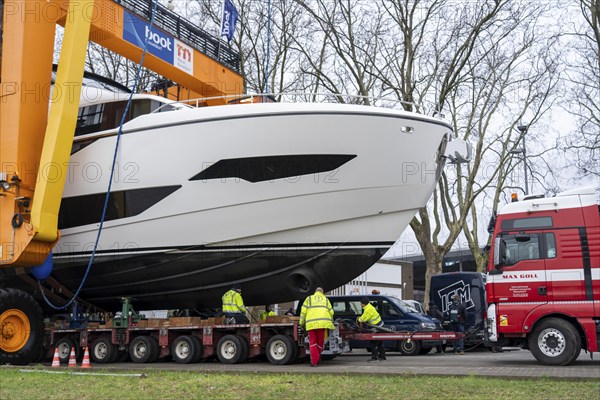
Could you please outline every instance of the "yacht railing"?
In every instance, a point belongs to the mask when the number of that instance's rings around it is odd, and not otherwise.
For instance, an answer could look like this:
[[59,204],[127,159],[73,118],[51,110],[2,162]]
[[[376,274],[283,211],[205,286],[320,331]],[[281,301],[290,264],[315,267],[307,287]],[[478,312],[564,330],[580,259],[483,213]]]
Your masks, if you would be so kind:
[[209,103],[218,100],[225,100],[227,105],[236,104],[243,104],[273,102],[292,103],[302,102],[315,103],[332,103],[375,106],[384,108],[397,109],[428,115],[434,115],[438,114],[420,104],[386,97],[377,97],[349,94],[315,93],[289,92],[285,93],[253,94],[243,94],[207,97],[176,101],[172,103],[165,104],[153,111],[156,112],[162,108],[175,104],[181,104],[198,108],[209,106]]

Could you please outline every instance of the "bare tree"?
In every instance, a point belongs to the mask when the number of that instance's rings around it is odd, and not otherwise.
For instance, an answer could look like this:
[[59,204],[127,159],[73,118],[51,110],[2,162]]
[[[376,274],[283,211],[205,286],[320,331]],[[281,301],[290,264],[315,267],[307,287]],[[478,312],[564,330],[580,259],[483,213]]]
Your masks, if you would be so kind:
[[575,22],[569,34],[572,38],[571,42],[572,56],[564,58],[568,69],[565,79],[567,88],[568,100],[566,110],[577,118],[577,129],[571,132],[563,139],[562,146],[569,156],[570,160],[576,165],[581,178],[600,178],[600,114],[600,0],[575,0],[583,19],[581,24]]
[[[414,1],[399,0],[383,2],[401,40],[387,40],[383,50],[391,62],[377,69],[385,88],[402,100],[409,102],[431,101],[438,113],[446,109],[451,115],[455,135],[471,141],[474,146],[474,159],[470,164],[447,168],[443,172],[428,208],[420,210],[410,225],[424,254],[426,265],[426,299],[429,291],[429,277],[442,271],[442,260],[463,233],[480,269],[485,263],[486,256],[480,253],[481,240],[478,231],[480,211],[474,205],[478,199],[487,196],[492,200],[485,206],[495,211],[505,188],[506,175],[514,169],[513,153],[519,145],[524,133],[513,129],[527,116],[532,127],[548,109],[548,101],[555,86],[554,69],[551,52],[542,50],[553,44],[537,36],[537,20],[544,10],[544,5],[526,5],[502,0],[462,4],[446,1]],[[508,128],[498,130],[498,123]],[[413,109],[409,104],[405,104],[406,109]]]
[[[383,31],[383,10],[380,2],[348,0],[339,0],[334,2],[326,0],[314,0],[312,1],[297,1],[306,11],[316,26],[309,41],[301,42],[296,39],[296,45],[304,57],[302,72],[313,77],[316,85],[331,93],[346,93],[358,95],[359,103],[371,104],[370,97],[377,93],[379,84],[375,66],[379,60],[381,40]],[[339,102],[349,101],[342,96],[337,96]]]
[[[298,61],[299,54],[293,51],[291,44],[295,37],[303,36],[304,27],[298,22],[302,17],[302,10],[297,3],[290,1],[273,1],[269,10],[267,1],[239,0],[235,4],[239,14],[234,38],[231,44],[240,52],[240,72],[245,78],[245,88],[246,92],[263,93],[267,90],[271,93],[281,93],[295,89],[295,79],[289,77],[294,75],[293,70]],[[219,26],[220,22],[221,3],[198,0],[199,12],[204,18],[204,25],[208,20],[211,26]]]
[[[90,42],[88,46],[86,60],[86,70],[118,82],[131,89],[133,88],[137,71],[139,67],[139,63],[130,60],[100,45]],[[139,93],[152,91],[154,86],[161,78],[158,74],[151,71],[146,68],[142,68],[138,79],[136,91]]]

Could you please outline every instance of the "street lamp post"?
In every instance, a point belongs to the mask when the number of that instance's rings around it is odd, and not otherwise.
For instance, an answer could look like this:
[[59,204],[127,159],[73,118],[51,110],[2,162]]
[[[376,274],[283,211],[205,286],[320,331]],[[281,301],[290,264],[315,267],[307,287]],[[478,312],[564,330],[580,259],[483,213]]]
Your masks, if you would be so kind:
[[523,156],[523,165],[525,169],[525,195],[526,197],[529,193],[529,185],[527,182],[527,151],[525,148],[525,135],[527,132],[528,125],[518,125],[517,128],[521,134],[523,142],[523,148],[521,149],[516,149],[510,152],[512,154],[522,154]]
[[527,132],[528,128],[528,125],[520,125],[516,127],[520,131],[522,135],[522,142],[523,144],[522,151],[524,167],[524,171],[525,191],[525,195],[529,195],[528,185],[527,164],[527,158],[526,149],[525,136]]

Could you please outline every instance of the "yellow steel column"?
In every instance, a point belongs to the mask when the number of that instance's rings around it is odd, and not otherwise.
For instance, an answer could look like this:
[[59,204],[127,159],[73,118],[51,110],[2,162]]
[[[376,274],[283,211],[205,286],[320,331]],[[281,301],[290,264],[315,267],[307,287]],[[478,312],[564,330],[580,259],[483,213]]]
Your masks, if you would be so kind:
[[33,225],[36,231],[34,240],[49,242],[55,241],[58,236],[57,226],[59,209],[67,173],[70,154],[76,123],[91,22],[92,18],[97,17],[94,13],[94,0],[79,0],[70,2],[52,101],[49,114],[38,174],[47,171],[46,179],[39,179],[35,189],[33,200],[31,216]]
[[[23,0],[19,1],[5,0],[3,9],[2,62],[0,85],[0,177],[11,185],[6,191],[0,188],[0,266],[11,265],[17,261],[30,243],[33,234],[26,197],[31,199],[36,182],[43,137],[47,120],[55,29],[55,21],[50,18],[52,6],[45,0]],[[42,263],[47,256],[48,246],[34,246],[42,255],[32,257],[32,263]],[[24,223],[19,227],[13,228],[11,221],[16,212],[24,216]],[[10,180],[15,175],[19,178],[21,182]],[[19,203],[19,197],[25,201]]]

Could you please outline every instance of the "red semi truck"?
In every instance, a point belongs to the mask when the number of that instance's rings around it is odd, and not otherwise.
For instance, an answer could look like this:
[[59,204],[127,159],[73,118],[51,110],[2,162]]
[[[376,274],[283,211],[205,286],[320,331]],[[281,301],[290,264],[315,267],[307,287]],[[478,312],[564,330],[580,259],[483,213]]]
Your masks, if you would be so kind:
[[539,362],[550,365],[568,365],[576,360],[582,349],[591,353],[599,351],[600,343],[600,213],[597,190],[594,186],[567,191],[550,198],[539,196],[527,196],[523,201],[510,203],[491,221],[489,230],[493,230],[493,241],[488,267],[488,277],[486,282],[487,322],[486,342],[490,345],[519,346],[529,349]]

